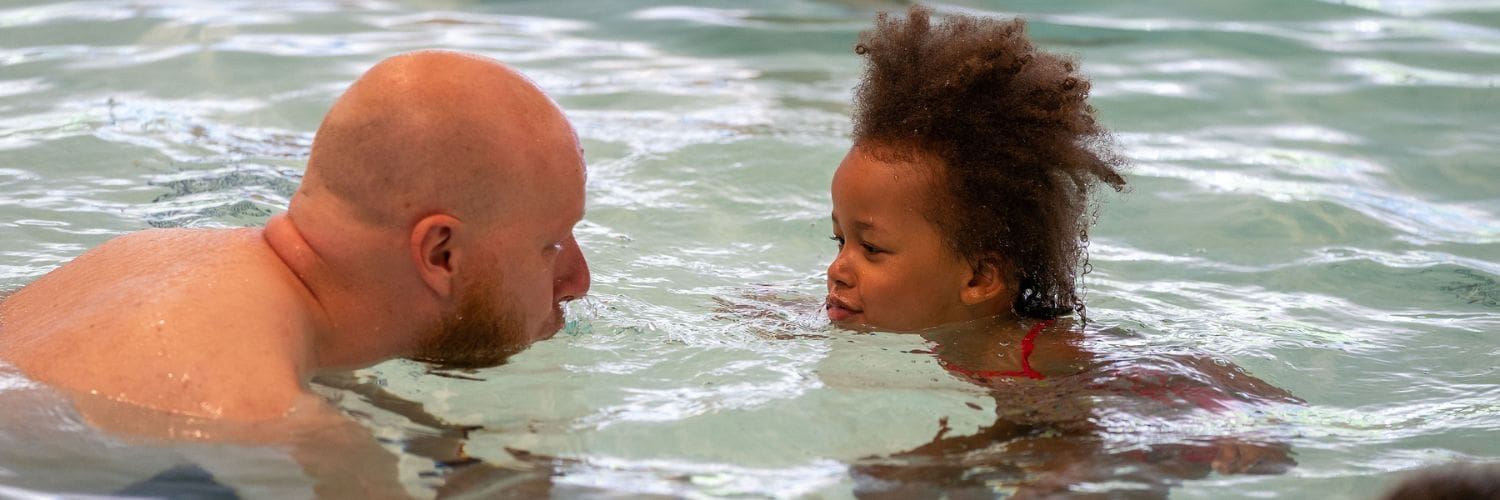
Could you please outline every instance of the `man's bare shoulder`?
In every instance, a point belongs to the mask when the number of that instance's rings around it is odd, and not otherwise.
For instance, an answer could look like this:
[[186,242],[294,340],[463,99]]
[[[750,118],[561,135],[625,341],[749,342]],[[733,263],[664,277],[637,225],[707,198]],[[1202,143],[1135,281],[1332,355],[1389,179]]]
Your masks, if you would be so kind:
[[[294,396],[300,385],[281,345],[304,316],[293,278],[261,238],[259,229],[228,230],[156,230],[130,234],[108,241],[15,293],[0,306],[6,324],[0,335],[0,356],[40,381],[67,389],[92,392],[163,410],[202,413],[272,411]],[[227,396],[240,394],[256,395],[252,400]]]
[[63,324],[97,312],[121,320],[137,311],[174,307],[177,303],[213,302],[217,296],[205,292],[232,291],[239,287],[256,285],[257,278],[278,267],[273,253],[266,247],[257,230],[178,230],[145,231],[117,237],[83,254],[19,290],[4,302],[4,314],[13,329],[47,332],[50,324]]

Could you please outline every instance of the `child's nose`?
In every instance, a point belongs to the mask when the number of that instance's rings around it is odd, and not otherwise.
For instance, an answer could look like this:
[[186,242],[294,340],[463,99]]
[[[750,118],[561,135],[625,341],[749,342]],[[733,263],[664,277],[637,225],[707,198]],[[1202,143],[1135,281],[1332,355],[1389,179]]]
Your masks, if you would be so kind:
[[853,286],[854,282],[854,274],[847,264],[847,260],[844,256],[844,252],[841,251],[830,264],[827,271],[827,277],[831,288],[835,287],[844,288],[849,288]]

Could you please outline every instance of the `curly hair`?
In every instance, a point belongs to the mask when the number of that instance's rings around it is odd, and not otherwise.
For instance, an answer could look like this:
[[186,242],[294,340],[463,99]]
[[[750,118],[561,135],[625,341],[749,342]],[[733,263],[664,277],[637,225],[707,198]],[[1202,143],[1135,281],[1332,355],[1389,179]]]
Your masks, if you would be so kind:
[[1025,34],[1025,22],[1019,18],[1006,20],[955,15],[933,25],[928,7],[913,5],[904,20],[879,13],[874,29],[860,33],[855,52],[867,58],[866,70],[854,93],[854,144],[911,164],[913,156],[934,158],[934,188],[925,215],[938,226],[950,246],[970,263],[993,262],[1015,285],[1014,311],[1029,318],[1053,318],[1075,311],[1087,322],[1078,286],[1080,271],[1087,273],[1087,230],[1094,217],[1089,198],[1100,181],[1119,191],[1126,183],[1119,171],[1125,163],[1108,131],[1096,122],[1093,108],[1085,102],[1091,86],[1070,58],[1037,50]]

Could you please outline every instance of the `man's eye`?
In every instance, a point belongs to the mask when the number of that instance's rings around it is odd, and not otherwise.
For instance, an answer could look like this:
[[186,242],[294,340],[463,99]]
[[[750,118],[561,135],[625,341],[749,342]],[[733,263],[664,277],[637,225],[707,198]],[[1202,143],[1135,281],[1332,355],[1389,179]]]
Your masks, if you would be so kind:
[[835,235],[830,237],[830,240],[835,241],[837,245],[837,247],[841,249],[844,245],[844,238]]

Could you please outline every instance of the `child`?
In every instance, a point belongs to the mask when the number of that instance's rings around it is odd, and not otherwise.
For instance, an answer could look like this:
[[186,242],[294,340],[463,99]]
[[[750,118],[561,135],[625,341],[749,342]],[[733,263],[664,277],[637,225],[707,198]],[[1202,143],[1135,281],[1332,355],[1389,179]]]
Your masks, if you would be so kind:
[[868,58],[868,68],[854,99],[854,145],[835,173],[832,188],[834,237],[841,250],[828,269],[827,315],[837,325],[845,328],[908,331],[965,321],[1049,320],[1084,308],[1076,284],[1087,236],[1089,194],[1100,181],[1119,191],[1126,183],[1118,171],[1124,160],[1112,151],[1109,133],[1097,123],[1085,99],[1090,87],[1069,59],[1036,50],[1025,35],[1022,22],[955,16],[942,25],[930,26],[925,8],[914,7],[907,21],[880,15],[873,31],[863,33],[855,51]]
[[[928,9],[915,5],[904,20],[880,14],[873,30],[861,34],[855,51],[867,58],[867,70],[854,95],[854,144],[832,177],[833,237],[840,249],[827,271],[826,314],[836,326],[855,330],[918,331],[935,344],[932,353],[948,371],[992,390],[997,402],[997,422],[972,436],[944,437],[896,457],[921,457],[927,468],[864,466],[856,472],[878,484],[924,487],[910,479],[927,476],[939,490],[957,487],[977,470],[1013,470],[1004,464],[1021,464],[1033,479],[1004,479],[1034,491],[1094,480],[1128,480],[1111,471],[1133,470],[1148,490],[1215,470],[1222,472],[1279,471],[1292,463],[1284,445],[1200,436],[1138,446],[1125,452],[1102,449],[1096,403],[1108,401],[1112,413],[1139,411],[1145,420],[1200,411],[1215,414],[1261,403],[1299,402],[1294,396],[1233,368],[1200,359],[1117,355],[1089,352],[1067,316],[1086,317],[1077,283],[1080,270],[1087,267],[1086,244],[1091,194],[1100,183],[1119,191],[1126,184],[1119,171],[1124,162],[1086,101],[1090,86],[1069,59],[1037,50],[1026,37],[1023,22],[950,15],[940,25],[930,22]],[[972,463],[974,453],[999,444],[1003,463]]]
[[[852,330],[927,331],[946,367],[959,373],[1043,377],[1045,373],[1072,374],[1084,354],[1062,339],[1071,328],[1054,320],[1085,309],[1077,287],[1079,269],[1085,266],[1090,195],[1100,182],[1119,191],[1126,183],[1118,171],[1124,162],[1086,100],[1090,86],[1069,59],[1037,50],[1027,38],[1023,21],[954,16],[934,27],[925,7],[916,6],[905,21],[880,14],[874,30],[862,33],[855,51],[868,59],[867,71],[854,96],[854,144],[832,178],[833,236],[840,251],[827,270],[826,312],[833,324]],[[1022,352],[998,357],[993,338],[1018,329],[1026,332]],[[1050,326],[1057,333],[1033,356],[1037,336]]]

